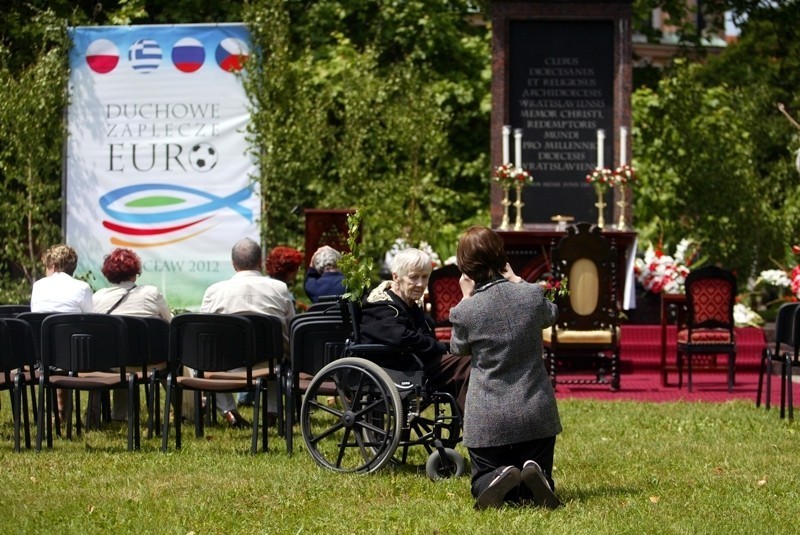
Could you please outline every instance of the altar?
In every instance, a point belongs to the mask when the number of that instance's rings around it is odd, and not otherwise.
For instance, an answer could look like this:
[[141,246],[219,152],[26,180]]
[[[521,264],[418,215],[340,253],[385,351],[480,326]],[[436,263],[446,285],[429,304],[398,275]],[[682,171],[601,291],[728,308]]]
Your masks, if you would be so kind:
[[[546,273],[550,272],[550,251],[567,232],[565,225],[534,223],[524,224],[521,230],[495,230],[503,240],[510,265],[516,274],[530,282],[536,281]],[[637,233],[631,229],[623,231],[612,228],[603,228],[602,233],[617,250],[617,287],[619,291],[617,299],[622,309],[635,308],[635,280],[633,272],[637,243]]]

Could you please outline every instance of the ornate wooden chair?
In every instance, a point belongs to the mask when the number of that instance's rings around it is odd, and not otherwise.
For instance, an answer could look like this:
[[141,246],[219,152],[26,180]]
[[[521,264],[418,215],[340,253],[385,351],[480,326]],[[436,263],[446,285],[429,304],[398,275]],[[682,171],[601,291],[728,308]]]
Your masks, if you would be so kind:
[[437,338],[442,341],[446,342],[450,340],[452,325],[449,320],[449,310],[461,301],[462,293],[459,283],[461,273],[457,266],[453,264],[432,271],[428,285],[428,295],[427,299],[430,305],[430,314],[434,321],[434,331]]
[[[679,378],[678,387],[682,386],[682,373],[685,360],[688,374],[688,389],[691,393],[693,386],[692,381],[693,367],[709,371],[728,371],[728,392],[732,391],[734,383],[736,348],[733,311],[737,292],[737,282],[732,272],[715,266],[707,266],[691,272],[686,278],[685,284],[686,294],[686,325],[677,332],[677,362]],[[727,364],[719,364],[716,357],[721,354],[728,354]]]
[[[563,237],[552,251],[552,266],[554,279],[562,280],[566,277],[569,295],[557,298],[559,317],[554,325],[543,332],[544,346],[553,384],[609,384],[612,392],[620,388],[619,364],[620,344],[619,307],[616,298],[616,250],[602,234],[600,227],[582,221],[569,227],[567,236]],[[558,368],[576,371],[588,367],[596,375],[596,379],[557,379]],[[606,377],[606,368],[610,365],[610,382]]]

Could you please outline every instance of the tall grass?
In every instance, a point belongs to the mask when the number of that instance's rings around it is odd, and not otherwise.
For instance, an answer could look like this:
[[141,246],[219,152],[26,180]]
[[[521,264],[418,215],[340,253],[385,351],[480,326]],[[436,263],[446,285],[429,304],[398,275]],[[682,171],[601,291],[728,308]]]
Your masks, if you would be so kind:
[[777,413],[754,409],[752,402],[659,404],[566,400],[559,402],[565,432],[557,440],[554,476],[563,507],[554,511],[516,507],[474,512],[468,476],[433,484],[424,475],[425,452],[417,448],[407,466],[390,466],[371,476],[345,475],[318,468],[305,451],[297,428],[294,456],[287,456],[284,442],[272,431],[269,454],[249,455],[249,432],[212,426],[203,439],[195,439],[191,427],[186,425],[182,451],[159,452],[160,440],[143,440],[141,452],[125,452],[125,427],[115,426],[68,439],[55,439],[53,450],[13,452],[8,396],[3,393],[0,429],[0,453],[4,462],[0,477],[0,533],[285,533],[289,534],[392,533],[456,534],[461,533],[635,534],[796,533],[800,507],[796,474],[800,473],[799,437],[793,425],[778,419]]

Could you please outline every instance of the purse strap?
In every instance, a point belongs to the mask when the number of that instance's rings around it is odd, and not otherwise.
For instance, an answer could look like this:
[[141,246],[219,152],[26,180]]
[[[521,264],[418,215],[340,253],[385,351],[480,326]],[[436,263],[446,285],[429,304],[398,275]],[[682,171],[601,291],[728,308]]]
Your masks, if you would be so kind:
[[132,287],[125,291],[125,292],[116,303],[113,304],[109,310],[106,311],[106,314],[109,314],[118,307],[131,291],[135,288],[136,288],[136,285],[133,285]]

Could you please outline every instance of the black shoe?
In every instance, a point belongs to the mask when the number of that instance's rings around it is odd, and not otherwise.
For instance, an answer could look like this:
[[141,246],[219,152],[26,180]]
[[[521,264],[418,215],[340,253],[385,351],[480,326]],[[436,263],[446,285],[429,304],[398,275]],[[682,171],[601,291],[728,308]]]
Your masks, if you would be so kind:
[[532,460],[529,460],[524,463],[521,473],[521,478],[533,495],[533,502],[535,505],[549,509],[554,509],[560,506],[560,502],[553,492],[538,463]]
[[491,508],[498,508],[502,506],[506,495],[513,489],[519,486],[521,482],[521,473],[519,469],[513,466],[506,466],[501,472],[478,497],[475,504],[475,509],[480,510]]
[[232,428],[248,428],[252,425],[240,415],[238,411],[233,410],[225,413],[224,416],[227,421]]

